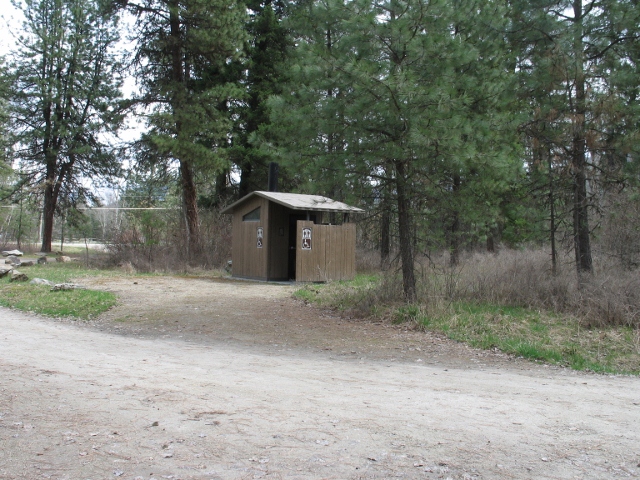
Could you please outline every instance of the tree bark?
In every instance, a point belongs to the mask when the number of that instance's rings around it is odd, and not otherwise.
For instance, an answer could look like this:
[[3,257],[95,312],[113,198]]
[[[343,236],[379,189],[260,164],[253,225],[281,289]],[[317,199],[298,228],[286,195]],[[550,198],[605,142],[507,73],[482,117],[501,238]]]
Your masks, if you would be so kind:
[[495,242],[494,237],[492,232],[491,231],[487,234],[486,243],[486,249],[488,253],[495,253]]
[[450,229],[450,257],[449,262],[451,267],[455,267],[459,264],[460,248],[459,235],[460,223],[458,207],[456,205],[458,192],[459,192],[461,184],[461,179],[459,175],[454,175],[453,180],[453,191],[454,203],[452,217],[452,221]]
[[557,251],[555,235],[556,227],[555,199],[555,195],[553,179],[553,174],[552,155],[550,150],[547,150],[548,162],[549,190],[550,227],[551,258],[552,266],[552,275],[557,276]]
[[381,266],[381,270],[386,270],[389,268],[390,256],[390,237],[391,207],[389,199],[388,187],[384,185],[384,188],[381,206],[380,229],[380,244]]
[[43,226],[41,252],[48,253],[52,251],[52,237],[54,222],[54,216],[56,203],[53,197],[53,185],[49,183],[46,184],[44,196],[43,217]]
[[180,160],[180,170],[183,198],[183,205],[187,235],[187,239],[190,257],[199,253],[200,249],[200,241],[199,218],[197,204],[197,195],[192,168],[189,162]]
[[[184,91],[188,66],[183,52],[182,43],[181,21],[180,17],[179,4],[178,0],[170,0],[169,5],[169,18],[171,42],[171,53],[172,79],[175,84],[174,94],[172,103],[175,120],[176,137],[180,139],[182,135],[182,124],[181,117],[185,112],[186,105]],[[179,158],[180,166],[180,179],[182,191],[183,203],[188,249],[188,257],[191,258],[200,252],[199,219],[197,205],[197,192],[192,164],[189,159]]]
[[238,199],[242,198],[252,192],[250,188],[253,170],[253,167],[250,161],[247,161],[242,164],[240,179],[238,194]]
[[399,239],[400,253],[402,264],[403,290],[405,301],[409,303],[415,303],[417,299],[416,283],[414,269],[414,258],[412,244],[412,232],[410,216],[410,201],[406,187],[407,183],[407,175],[405,163],[401,161],[396,161],[396,188],[398,209],[399,231]]
[[220,205],[228,199],[229,191],[227,179],[229,174],[229,170],[225,169],[219,173],[216,177],[215,188],[215,205]]
[[574,45],[576,60],[575,97],[575,109],[572,148],[573,192],[573,217],[574,246],[577,270],[580,279],[584,273],[592,273],[593,269],[590,242],[590,234],[588,216],[588,194],[586,168],[586,128],[585,121],[586,107],[585,78],[583,66],[583,30],[582,26],[583,18],[582,0],[574,0],[573,4],[575,28]]

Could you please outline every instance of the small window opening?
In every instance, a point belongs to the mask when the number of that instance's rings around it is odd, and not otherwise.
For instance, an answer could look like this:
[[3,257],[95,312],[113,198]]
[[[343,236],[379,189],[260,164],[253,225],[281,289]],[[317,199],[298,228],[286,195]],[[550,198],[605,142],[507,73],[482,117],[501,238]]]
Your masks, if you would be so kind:
[[242,219],[244,222],[253,221],[259,221],[260,219],[260,207],[257,208],[244,215]]

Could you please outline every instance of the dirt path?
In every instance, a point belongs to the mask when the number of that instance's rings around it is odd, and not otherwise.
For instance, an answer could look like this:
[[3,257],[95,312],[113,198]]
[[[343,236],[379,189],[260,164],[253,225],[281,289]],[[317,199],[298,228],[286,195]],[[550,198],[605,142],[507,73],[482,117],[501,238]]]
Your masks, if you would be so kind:
[[121,304],[103,317],[88,323],[52,320],[0,309],[0,479],[196,479],[523,478],[595,479],[640,477],[640,379],[591,375],[541,366],[469,349],[437,337],[357,320],[342,319],[290,300],[291,287],[193,279],[148,278],[104,280],[97,286],[119,292]]

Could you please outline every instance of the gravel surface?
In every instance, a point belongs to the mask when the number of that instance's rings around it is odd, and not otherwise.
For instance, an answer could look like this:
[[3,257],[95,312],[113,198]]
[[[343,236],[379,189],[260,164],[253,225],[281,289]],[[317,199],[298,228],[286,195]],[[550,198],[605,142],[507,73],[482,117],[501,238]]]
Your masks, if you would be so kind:
[[119,294],[120,304],[99,318],[86,322],[50,319],[0,308],[0,479],[228,479],[501,478],[605,479],[640,477],[640,378],[586,374],[535,364],[496,353],[477,351],[437,336],[366,320],[345,318],[291,299],[293,287],[234,281],[162,277],[94,279],[91,286]]

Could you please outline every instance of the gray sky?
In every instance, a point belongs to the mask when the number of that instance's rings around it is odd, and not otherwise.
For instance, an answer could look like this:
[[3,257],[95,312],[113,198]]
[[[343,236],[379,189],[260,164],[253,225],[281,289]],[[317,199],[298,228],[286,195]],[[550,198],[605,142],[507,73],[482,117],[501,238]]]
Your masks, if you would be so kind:
[[6,0],[2,2],[2,7],[0,10],[0,55],[4,56],[11,52],[14,46],[14,39],[22,27],[22,22],[20,12],[15,9],[9,1]]

